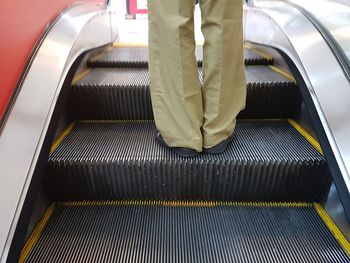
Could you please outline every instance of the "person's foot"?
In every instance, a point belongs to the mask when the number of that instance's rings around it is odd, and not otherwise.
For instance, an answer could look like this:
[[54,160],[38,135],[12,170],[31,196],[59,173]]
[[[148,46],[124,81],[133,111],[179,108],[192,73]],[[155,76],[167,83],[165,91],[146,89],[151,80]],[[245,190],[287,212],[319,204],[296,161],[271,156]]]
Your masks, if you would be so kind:
[[179,155],[183,157],[194,157],[199,155],[199,153],[195,150],[190,148],[180,147],[172,147],[168,146],[161,135],[160,131],[156,131],[156,140],[161,144],[166,147],[167,147],[172,150]]
[[233,133],[232,135],[228,137],[228,138],[224,140],[220,143],[210,148],[204,148],[204,153],[213,154],[218,154],[223,153],[226,149],[228,145],[231,141],[233,137]]

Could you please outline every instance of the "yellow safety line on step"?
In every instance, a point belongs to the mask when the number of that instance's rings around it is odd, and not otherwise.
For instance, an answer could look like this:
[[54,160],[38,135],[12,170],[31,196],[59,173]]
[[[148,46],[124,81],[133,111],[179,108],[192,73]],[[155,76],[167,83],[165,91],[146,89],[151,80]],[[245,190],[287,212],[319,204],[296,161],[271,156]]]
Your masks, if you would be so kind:
[[270,65],[269,67],[274,71],[282,75],[288,79],[289,80],[295,83],[296,83],[296,82],[293,76],[286,72],[274,66]]
[[248,42],[244,42],[244,47],[248,49],[252,49],[252,45]]
[[314,204],[314,207],[316,211],[325,224],[331,232],[335,238],[339,243],[346,253],[350,256],[350,244],[349,242],[343,234],[330,217],[324,209],[320,204]]
[[58,137],[54,142],[52,146],[51,147],[50,154],[54,152],[61,143],[64,140],[74,127],[74,123],[71,123]]
[[142,43],[129,43],[115,42],[117,43],[113,43],[113,47],[148,47],[148,44]]
[[303,137],[318,151],[323,155],[323,152],[320,145],[318,141],[314,138],[301,126],[295,121],[291,119],[288,119],[288,121]]
[[253,52],[266,59],[271,61],[273,58],[273,57],[262,52],[254,48],[250,48]]
[[89,60],[94,61],[101,57],[103,55],[107,52],[111,51],[113,48],[113,46],[108,46],[110,47],[106,48],[97,54],[91,57]]
[[19,260],[19,263],[25,262],[25,261],[33,247],[34,247],[40,237],[41,234],[44,229],[54,210],[56,204],[52,204],[46,211],[34,230],[29,238],[26,243],[21,252]]
[[92,71],[91,69],[87,69],[85,70],[76,76],[74,78],[71,84],[73,85],[77,84],[77,82],[87,75]]
[[[271,60],[273,59],[272,56],[269,55],[264,53],[265,52],[260,51],[253,47],[252,46],[250,43],[245,43],[244,46],[249,49],[253,52],[269,60]],[[296,82],[293,76],[286,72],[274,66],[270,65],[268,66],[274,71],[282,75],[292,82],[296,83]]]
[[272,60],[273,58],[273,57],[261,51],[260,51],[253,47],[252,46],[250,43],[245,43],[244,46],[245,48],[249,49],[253,52],[264,58],[268,60]]
[[157,200],[118,200],[114,201],[80,201],[66,202],[60,203],[57,205],[74,206],[107,206],[111,205],[115,206],[122,205],[152,205],[172,207],[205,207],[228,206],[236,206],[259,207],[310,207],[313,205],[310,203],[298,202],[247,202],[225,201],[202,201],[188,200],[183,201],[171,200],[167,201]]
[[[74,77],[71,84],[73,85],[77,84],[77,82],[87,75],[93,70],[91,69],[87,69],[85,70]],[[107,52],[111,50],[114,47],[110,46],[109,47],[105,49],[99,53],[89,59],[93,61],[97,59]]]

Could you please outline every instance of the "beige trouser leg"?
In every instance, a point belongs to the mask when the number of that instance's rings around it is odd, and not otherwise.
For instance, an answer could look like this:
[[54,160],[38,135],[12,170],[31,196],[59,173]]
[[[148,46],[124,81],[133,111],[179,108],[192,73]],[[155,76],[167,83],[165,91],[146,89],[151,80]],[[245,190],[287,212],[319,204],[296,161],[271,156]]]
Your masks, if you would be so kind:
[[200,0],[202,15],[202,31],[205,37],[203,69],[204,73],[204,86],[202,92],[198,79],[196,62],[194,53],[195,47],[193,18],[194,20],[193,0],[148,0],[149,18],[149,50],[152,104],[155,117],[156,125],[169,146],[192,148],[200,152],[202,147],[209,148],[219,143],[231,135],[234,129],[237,114],[245,107],[246,87],[243,52],[242,14],[242,0]]
[[200,6],[202,15],[202,30],[205,40],[203,50],[203,69],[204,79],[203,94],[204,116],[204,124],[202,129],[203,137],[203,148],[209,148],[219,143],[229,137],[232,133],[235,127],[237,114],[245,107],[246,91],[243,38],[242,19],[242,0],[200,0]]
[[202,152],[203,141],[201,132],[201,128],[203,124],[203,107],[201,87],[198,78],[198,71],[195,56],[194,23],[194,0],[148,0],[149,20],[149,57],[150,83],[152,103],[156,125],[160,131],[164,139],[169,146],[192,148],[199,152]]

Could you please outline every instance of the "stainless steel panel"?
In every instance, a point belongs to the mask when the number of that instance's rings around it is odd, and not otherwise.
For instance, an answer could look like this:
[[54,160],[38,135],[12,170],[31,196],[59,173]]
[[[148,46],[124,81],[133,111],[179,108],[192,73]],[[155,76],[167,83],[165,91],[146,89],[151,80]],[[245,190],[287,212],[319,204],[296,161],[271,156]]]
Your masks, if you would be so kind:
[[350,0],[347,4],[331,0],[310,0],[306,1],[302,0],[289,0],[292,2],[304,8],[320,21],[324,27],[328,30],[342,48],[348,59],[348,63],[350,63]]
[[342,205],[336,188],[334,184],[332,184],[327,201],[325,205],[325,210],[336,224],[341,231],[348,240],[350,243],[350,227],[348,223],[345,215],[343,206]]
[[7,257],[14,232],[29,185],[31,181],[34,168],[58,97],[63,83],[70,68],[78,56],[87,50],[113,42],[116,37],[116,30],[112,28],[111,24],[113,13],[104,6],[85,3],[75,5],[60,16],[45,38],[33,59],[24,81],[0,136],[0,165],[1,169],[0,184],[0,248],[1,262],[5,262]]
[[[340,171],[342,175],[341,184],[337,184],[337,187],[341,186],[344,197],[341,196],[343,202],[349,203],[350,189],[350,138],[349,134],[350,128],[350,104],[349,100],[350,96],[350,85],[337,61],[329,47],[322,37],[309,20],[306,18],[295,8],[282,1],[254,1],[253,6],[245,7],[245,40],[273,47],[283,51],[294,62],[305,82],[317,112]],[[350,211],[346,211],[349,216]]]

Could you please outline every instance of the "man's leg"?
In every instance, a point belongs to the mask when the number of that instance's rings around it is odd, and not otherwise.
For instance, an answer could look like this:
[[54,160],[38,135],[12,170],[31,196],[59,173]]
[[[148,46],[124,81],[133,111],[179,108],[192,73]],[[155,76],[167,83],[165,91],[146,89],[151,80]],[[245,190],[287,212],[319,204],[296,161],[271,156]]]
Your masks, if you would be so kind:
[[149,59],[150,83],[152,103],[156,125],[165,141],[170,147],[181,147],[190,148],[200,152],[202,151],[202,138],[201,129],[203,122],[203,115],[202,94],[200,84],[198,78],[198,70],[195,55],[194,24],[194,0],[148,0],[149,20]]
[[236,117],[241,110],[245,108],[246,90],[243,38],[242,11],[242,0],[200,0],[200,6],[202,14],[202,30],[205,40],[203,50],[203,72],[204,76],[203,99],[204,110],[203,141],[204,148],[211,148],[226,139],[232,134],[236,124]]

